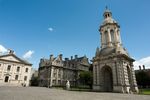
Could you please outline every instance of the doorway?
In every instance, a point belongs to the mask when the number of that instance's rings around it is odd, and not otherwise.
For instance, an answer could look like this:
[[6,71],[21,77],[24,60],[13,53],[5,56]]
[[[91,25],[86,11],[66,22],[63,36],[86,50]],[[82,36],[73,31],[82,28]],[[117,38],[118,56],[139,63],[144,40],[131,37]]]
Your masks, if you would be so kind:
[[107,66],[104,66],[102,69],[102,74],[103,80],[102,84],[103,82],[103,90],[106,92],[112,92],[113,90],[113,85],[112,72],[111,68]]
[[9,76],[6,76],[4,81],[7,82],[9,81]]

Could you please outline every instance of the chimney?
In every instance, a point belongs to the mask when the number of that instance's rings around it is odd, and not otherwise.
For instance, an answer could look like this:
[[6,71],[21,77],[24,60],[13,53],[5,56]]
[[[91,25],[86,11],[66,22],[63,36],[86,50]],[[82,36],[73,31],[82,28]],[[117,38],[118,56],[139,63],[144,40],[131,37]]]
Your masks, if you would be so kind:
[[79,58],[78,57],[78,55],[75,55],[75,59]]
[[40,61],[41,62],[45,61],[41,58]]
[[139,70],[141,70],[141,66],[139,64]]
[[143,70],[145,70],[145,65],[143,65]]
[[10,54],[14,54],[14,51],[10,49],[8,49],[9,53]]
[[50,60],[53,60],[53,55],[51,54],[50,56]]
[[69,59],[70,58],[65,58],[65,61],[68,61]]
[[73,58],[73,56],[71,56],[71,61]]
[[62,56],[64,55],[60,54],[59,56],[62,61]]

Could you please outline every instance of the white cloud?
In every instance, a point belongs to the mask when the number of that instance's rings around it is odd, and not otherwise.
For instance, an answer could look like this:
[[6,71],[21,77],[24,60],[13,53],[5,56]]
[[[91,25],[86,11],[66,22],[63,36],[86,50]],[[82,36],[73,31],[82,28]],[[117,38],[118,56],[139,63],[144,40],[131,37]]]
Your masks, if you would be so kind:
[[2,53],[2,54],[7,52],[8,51],[7,48],[6,48],[2,45],[0,45],[0,53]]
[[47,29],[51,32],[53,31],[53,28],[51,27]]
[[146,57],[141,59],[134,62],[134,65],[135,69],[139,69],[139,64],[140,66],[145,65],[146,70],[147,69],[150,68],[150,56],[148,57]]
[[34,52],[35,51],[30,50],[24,54],[23,57],[25,59],[27,59],[31,58]]

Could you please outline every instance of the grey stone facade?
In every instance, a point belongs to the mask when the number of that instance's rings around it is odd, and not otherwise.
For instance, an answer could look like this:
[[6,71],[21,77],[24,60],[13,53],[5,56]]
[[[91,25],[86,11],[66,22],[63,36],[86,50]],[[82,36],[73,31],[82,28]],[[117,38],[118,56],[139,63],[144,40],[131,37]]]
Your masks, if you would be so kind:
[[48,87],[57,86],[65,86],[67,80],[71,81],[70,82],[70,85],[73,86],[79,85],[79,75],[80,71],[89,71],[90,63],[89,65],[88,58],[86,56],[80,57],[78,58],[76,54],[74,58],[72,56],[71,59],[67,58],[66,57],[64,61],[61,54],[57,57],[55,59],[52,54],[51,56],[50,54],[50,59],[41,59],[40,61],[39,68],[38,72],[39,70],[39,86],[44,86]]
[[103,15],[104,16],[104,20],[102,24],[100,25],[100,29],[99,29],[101,36],[101,49],[97,48],[95,56],[92,61],[93,61],[93,90],[97,91],[114,92],[128,93],[133,92],[138,92],[138,89],[135,77],[133,66],[134,59],[131,58],[128,53],[126,49],[122,46],[120,32],[120,27],[118,23],[112,18],[112,14],[110,10],[106,9]]

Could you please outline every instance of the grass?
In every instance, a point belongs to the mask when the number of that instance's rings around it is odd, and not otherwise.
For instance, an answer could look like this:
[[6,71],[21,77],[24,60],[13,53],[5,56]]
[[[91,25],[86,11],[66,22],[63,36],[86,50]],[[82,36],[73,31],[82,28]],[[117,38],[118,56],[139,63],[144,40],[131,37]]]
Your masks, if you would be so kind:
[[149,95],[150,95],[150,89],[140,89],[140,94]]

